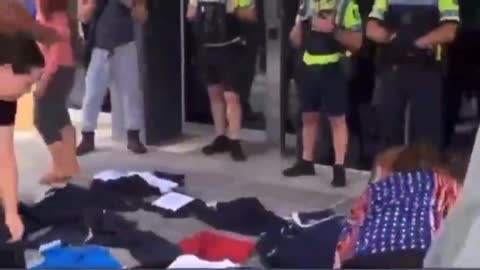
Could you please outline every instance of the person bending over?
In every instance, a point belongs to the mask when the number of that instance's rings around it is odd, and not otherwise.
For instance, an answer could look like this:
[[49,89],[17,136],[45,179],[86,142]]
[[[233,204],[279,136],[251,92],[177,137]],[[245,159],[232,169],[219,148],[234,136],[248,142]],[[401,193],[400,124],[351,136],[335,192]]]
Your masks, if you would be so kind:
[[375,167],[377,172],[364,193],[355,203],[348,219],[339,238],[336,255],[337,263],[336,267],[348,269],[376,269],[380,268],[391,269],[417,269],[422,268],[425,255],[433,239],[439,231],[448,215],[460,198],[468,161],[456,154],[444,154],[439,152],[433,147],[423,144],[417,144],[411,146],[391,148],[378,156]]
[[73,176],[79,172],[79,165],[76,156],[76,148],[75,129],[71,122],[67,106],[67,99],[73,87],[75,71],[75,66],[72,46],[71,29],[70,19],[68,15],[68,0],[37,0],[36,2],[38,9],[37,20],[46,26],[56,29],[64,38],[62,42],[58,42],[49,47],[45,46],[41,46],[42,51],[46,62],[45,70],[34,94],[36,99],[35,104],[35,124],[39,132],[47,145],[52,158],[52,167],[50,172],[42,178],[41,182],[45,184],[64,184]]
[[24,227],[18,212],[18,174],[13,141],[14,125],[17,105],[16,100],[30,90],[33,83],[39,79],[44,62],[42,55],[34,41],[39,41],[46,45],[50,45],[60,40],[60,36],[55,30],[44,26],[36,22],[27,9],[18,0],[1,0],[0,5],[0,129],[0,179],[0,197],[6,224],[10,232],[13,241],[19,240],[23,234]]
[[197,28],[202,47],[202,53],[203,70],[207,85],[213,119],[217,136],[213,142],[203,148],[203,154],[210,155],[229,151],[234,161],[243,161],[247,159],[240,144],[239,138],[242,120],[241,91],[245,89],[240,75],[241,71],[237,64],[243,61],[238,58],[245,49],[245,35],[242,31],[241,22],[246,21],[255,22],[257,18],[254,0],[229,0],[225,1],[217,0],[190,0],[187,14],[187,18],[198,23]]

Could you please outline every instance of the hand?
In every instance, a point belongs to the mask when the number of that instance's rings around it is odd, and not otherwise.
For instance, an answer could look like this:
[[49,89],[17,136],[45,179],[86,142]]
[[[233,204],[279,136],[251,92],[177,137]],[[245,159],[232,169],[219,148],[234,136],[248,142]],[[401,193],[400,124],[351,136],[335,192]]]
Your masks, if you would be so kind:
[[148,12],[145,6],[141,5],[140,5],[132,8],[132,15],[134,19],[141,23],[145,23],[147,21],[148,17]]
[[301,47],[302,39],[302,31],[300,26],[296,25],[291,29],[290,36],[289,36],[292,46],[297,49]]
[[324,18],[323,18],[319,16],[313,16],[312,21],[312,30],[316,32],[328,33],[332,33],[336,27],[333,16],[328,16]]
[[425,37],[421,37],[415,41],[415,45],[417,48],[424,49],[432,49],[433,47],[433,45],[429,39]]
[[24,225],[18,213],[7,213],[5,216],[5,223],[9,230],[11,237],[12,238],[8,241],[11,243],[16,242],[22,239],[24,232]]

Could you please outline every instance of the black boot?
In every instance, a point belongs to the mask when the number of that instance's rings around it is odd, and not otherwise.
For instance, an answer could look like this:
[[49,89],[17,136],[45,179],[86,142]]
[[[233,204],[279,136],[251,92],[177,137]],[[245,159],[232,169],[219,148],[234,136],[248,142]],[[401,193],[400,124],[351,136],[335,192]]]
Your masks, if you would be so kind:
[[77,156],[82,156],[89,153],[93,152],[95,149],[95,133],[93,132],[82,132],[82,139],[80,143],[77,147],[76,153],[77,151]]
[[127,148],[132,152],[136,154],[143,154],[147,153],[147,149],[144,144],[140,141],[140,132],[137,130],[129,130],[127,133]]
[[229,138],[223,135],[216,137],[212,143],[204,147],[203,146],[202,152],[206,155],[212,155],[214,154],[227,152],[230,148],[230,142]]
[[345,170],[343,165],[334,165],[333,168],[333,179],[331,183],[332,186],[335,187],[345,187],[346,185],[346,177]]
[[246,155],[245,155],[239,140],[231,140],[230,143],[230,154],[233,160],[236,161],[246,161],[247,159]]
[[302,159],[296,162],[293,166],[283,171],[283,175],[286,177],[294,177],[307,176],[311,176],[315,175],[315,170],[313,162],[309,161],[306,161]]

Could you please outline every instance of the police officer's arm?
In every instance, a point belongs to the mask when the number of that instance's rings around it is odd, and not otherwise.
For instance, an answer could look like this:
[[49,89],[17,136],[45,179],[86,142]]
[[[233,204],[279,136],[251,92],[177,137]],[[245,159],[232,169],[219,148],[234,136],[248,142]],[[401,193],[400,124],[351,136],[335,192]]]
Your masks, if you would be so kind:
[[257,20],[257,13],[255,5],[255,0],[236,0],[235,13],[238,18],[244,21],[251,22],[256,22]]
[[361,48],[363,40],[362,28],[362,24],[358,5],[350,0],[345,3],[341,1],[338,9],[337,10],[337,23],[336,21],[338,27],[335,33],[335,38],[345,47],[352,52],[356,52]]
[[47,45],[62,39],[58,33],[53,29],[44,26],[36,21],[25,6],[19,2],[14,0],[0,0],[0,33],[9,34],[21,32],[29,34],[36,40]]
[[131,10],[133,18],[135,18],[138,22],[143,23],[145,23],[148,18],[148,13],[146,0],[133,0]]
[[366,33],[367,38],[375,42],[380,43],[389,43],[395,36],[395,34],[389,31],[383,24],[385,14],[387,10],[388,0],[375,0],[372,11],[369,16],[369,20],[367,24]]
[[197,18],[198,14],[198,0],[189,0],[189,2],[187,10],[187,14],[186,16],[187,20],[192,21],[193,21]]
[[431,48],[435,46],[444,44],[452,42],[455,38],[459,22],[460,22],[459,12],[459,8],[457,0],[439,0],[438,6],[439,8],[441,25],[440,26],[424,36],[418,39],[415,43],[416,46],[422,48]]
[[92,18],[94,14],[96,7],[96,1],[94,0],[78,0],[77,5],[78,3],[77,13],[78,19],[83,23],[88,23]]
[[299,6],[294,26],[292,28],[290,34],[290,41],[293,47],[296,48],[300,48],[301,46],[303,31],[302,25],[304,20],[306,20],[308,15],[307,12],[307,7],[305,3],[305,0],[298,0],[299,2]]

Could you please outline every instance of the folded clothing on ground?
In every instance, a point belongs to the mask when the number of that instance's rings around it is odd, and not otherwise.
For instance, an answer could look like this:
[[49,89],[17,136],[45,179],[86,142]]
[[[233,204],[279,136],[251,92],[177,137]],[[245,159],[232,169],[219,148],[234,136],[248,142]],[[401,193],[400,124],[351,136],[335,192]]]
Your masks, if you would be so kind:
[[218,233],[209,231],[204,231],[183,240],[179,244],[183,252],[190,255],[195,255],[202,259],[210,261],[221,261],[227,259],[237,263],[243,263],[249,259],[253,252],[255,244],[251,241],[238,239]]
[[55,247],[42,252],[44,259],[42,263],[31,268],[33,269],[122,269],[122,267],[118,261],[114,258],[106,248],[98,246],[81,246],[79,247]]
[[319,269],[324,268],[330,269],[334,266],[336,245],[340,234],[344,218],[332,214],[332,219],[326,219],[322,222],[305,228],[300,227],[293,223],[285,226],[279,229],[269,231],[263,234],[257,243],[256,248],[262,262],[267,268],[287,268],[298,269],[315,268]]
[[203,260],[193,255],[182,255],[177,258],[167,269],[215,269],[232,268],[236,268],[240,266],[227,259],[220,261],[209,261]]

